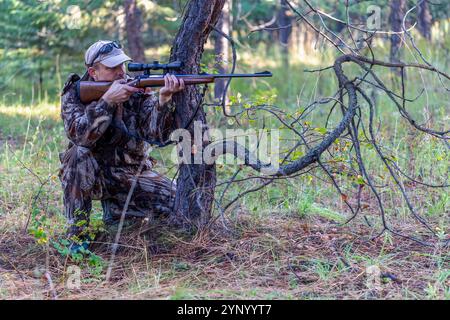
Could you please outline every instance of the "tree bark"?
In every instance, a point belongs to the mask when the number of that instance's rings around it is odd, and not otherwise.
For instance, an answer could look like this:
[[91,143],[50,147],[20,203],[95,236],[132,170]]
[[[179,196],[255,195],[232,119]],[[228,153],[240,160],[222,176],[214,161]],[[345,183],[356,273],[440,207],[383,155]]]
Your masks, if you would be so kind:
[[[229,43],[228,39],[217,33],[215,33],[215,40],[214,47],[215,51],[216,61],[215,67],[219,73],[226,73],[226,69],[224,65],[229,61]],[[231,30],[231,0],[226,0],[223,8],[221,16],[217,24],[217,29],[218,29],[225,34],[229,35]],[[226,81],[225,79],[219,79],[215,81],[214,92],[214,96],[216,100],[221,101],[225,87]],[[226,99],[225,104],[228,105],[228,95],[224,98]]]
[[[402,32],[402,24],[403,18],[405,14],[406,4],[406,0],[392,0],[390,3],[390,22],[392,31],[398,32]],[[392,34],[391,37],[390,60],[391,62],[396,63],[400,61],[400,52],[399,52],[401,45],[403,34]]]
[[419,31],[422,35],[422,36],[428,40],[431,40],[431,36],[432,16],[429,7],[428,1],[424,1],[419,4],[418,13],[418,27]]
[[281,49],[283,62],[286,67],[289,65],[289,61],[288,57],[289,53],[289,39],[292,31],[291,18],[289,15],[290,10],[285,0],[280,0],[280,7],[278,11],[277,19],[277,23],[279,30],[278,29],[279,36],[279,40],[281,45]]
[[[202,157],[202,147],[210,143],[209,138],[203,141],[202,137],[194,137],[194,123],[198,121],[203,124],[201,134],[207,130],[205,112],[199,105],[202,97],[199,89],[195,86],[187,86],[183,92],[174,95],[173,99],[176,105],[176,126],[181,129],[189,125],[188,130],[192,138],[191,144],[195,144],[194,150],[198,150],[187,156],[191,159],[191,164],[180,164],[177,181],[177,190],[174,211],[174,221],[182,221],[198,227],[203,226],[209,222],[213,204],[216,179],[216,164],[208,165],[204,163],[194,164],[194,160]],[[170,61],[180,60],[185,63],[182,72],[189,73],[198,73],[201,59],[208,36],[212,30],[211,25],[217,25],[225,0],[191,0],[187,6],[182,23],[174,41],[171,51]]]
[[142,24],[141,16],[142,14],[140,10],[137,5],[137,0],[124,0],[125,16],[125,23],[129,53],[131,57],[134,61],[141,62],[145,62],[145,55],[143,46],[141,30]]

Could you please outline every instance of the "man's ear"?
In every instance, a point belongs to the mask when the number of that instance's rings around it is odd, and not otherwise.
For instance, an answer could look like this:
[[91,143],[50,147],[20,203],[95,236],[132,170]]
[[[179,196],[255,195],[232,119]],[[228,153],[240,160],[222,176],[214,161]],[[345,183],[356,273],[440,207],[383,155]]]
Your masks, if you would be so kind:
[[95,80],[97,80],[96,68],[92,67],[89,67],[88,70],[89,76]]

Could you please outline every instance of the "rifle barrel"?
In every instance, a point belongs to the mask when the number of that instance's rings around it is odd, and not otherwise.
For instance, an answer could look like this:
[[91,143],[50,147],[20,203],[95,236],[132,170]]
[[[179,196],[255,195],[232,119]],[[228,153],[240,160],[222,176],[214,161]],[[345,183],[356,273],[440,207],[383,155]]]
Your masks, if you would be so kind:
[[[186,74],[182,74],[178,75],[176,74],[174,75],[180,78],[193,78],[191,79],[208,77],[219,78],[239,78],[268,77],[272,77],[272,73],[268,71],[267,71],[257,73],[249,74],[199,74],[192,75]],[[163,75],[159,75],[157,76],[161,76]]]
[[213,78],[239,78],[258,77],[272,77],[272,73],[268,71],[264,71],[264,72],[255,73],[251,74],[213,74],[211,75],[215,77]]

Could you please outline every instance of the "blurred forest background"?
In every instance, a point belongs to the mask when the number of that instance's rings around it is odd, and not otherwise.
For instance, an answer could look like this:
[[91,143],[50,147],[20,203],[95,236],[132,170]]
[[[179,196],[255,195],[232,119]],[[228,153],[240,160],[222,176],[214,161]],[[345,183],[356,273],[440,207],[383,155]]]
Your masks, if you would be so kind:
[[[99,39],[119,40],[135,61],[167,60],[171,45],[180,24],[182,15],[187,1],[179,0],[141,1],[137,0],[107,1],[86,0],[82,1],[46,0],[5,0],[0,3],[0,65],[3,75],[0,80],[0,98],[3,104],[21,104],[45,100],[53,102],[58,99],[57,94],[70,72],[84,73],[84,52],[91,44]],[[239,69],[251,71],[260,67],[288,69],[292,66],[324,64],[331,57],[323,54],[325,44],[312,29],[289,9],[284,0],[244,0],[227,3],[219,26],[226,34],[230,34],[239,46]],[[423,45],[425,52],[432,56],[438,52],[447,57],[449,48],[449,1],[441,1],[433,5],[424,2],[421,9],[411,13],[407,22],[418,20],[414,32],[427,40]],[[384,30],[400,30],[402,26],[393,18],[392,13],[404,14],[408,4],[414,5],[415,1],[379,1],[349,1],[349,19],[356,25],[365,26],[367,21],[374,12],[370,8],[376,6],[381,9],[379,29]],[[212,35],[204,57],[205,64],[210,64],[217,57],[224,62],[218,67],[229,67],[231,53],[227,39]],[[339,2],[313,0],[311,4],[319,6],[322,11],[342,20],[346,20],[346,8]],[[341,23],[327,22],[329,29],[337,34],[345,28]],[[389,50],[391,36],[387,35],[379,44]],[[281,90],[286,98],[287,91]]]

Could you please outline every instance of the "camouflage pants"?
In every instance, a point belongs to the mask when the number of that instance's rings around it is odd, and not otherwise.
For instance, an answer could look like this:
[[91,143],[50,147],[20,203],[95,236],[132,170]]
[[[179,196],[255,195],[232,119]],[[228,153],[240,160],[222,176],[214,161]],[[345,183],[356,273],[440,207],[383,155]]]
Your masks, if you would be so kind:
[[[102,200],[103,218],[107,225],[120,218],[129,192],[138,170],[139,165],[125,165],[121,167],[105,166],[99,166],[91,151],[85,147],[73,146],[61,158],[62,165],[59,176],[63,187],[64,195],[64,209],[69,225],[69,234],[76,235],[81,233],[84,228],[89,222],[89,218],[92,207],[92,200]],[[137,182],[126,212],[126,217],[153,217],[163,214],[168,215],[172,213],[176,189],[175,182],[151,169],[151,163],[147,159],[148,163],[137,177]]]

